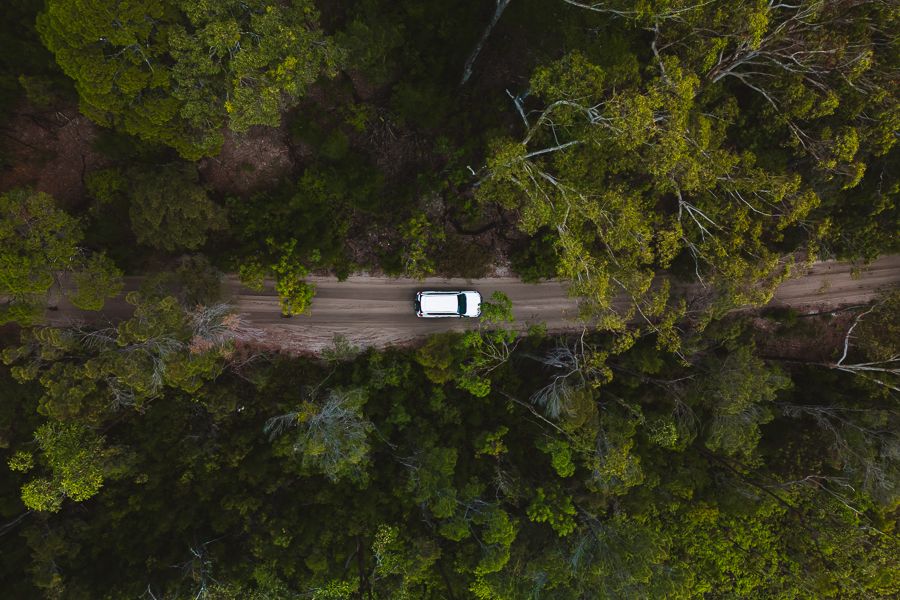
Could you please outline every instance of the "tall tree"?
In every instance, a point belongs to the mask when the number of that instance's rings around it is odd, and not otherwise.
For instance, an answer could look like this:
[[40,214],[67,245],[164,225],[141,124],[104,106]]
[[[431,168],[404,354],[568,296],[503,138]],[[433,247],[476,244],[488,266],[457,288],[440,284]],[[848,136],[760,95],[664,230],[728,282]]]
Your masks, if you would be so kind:
[[223,141],[223,126],[242,132],[252,125],[278,126],[283,110],[294,105],[320,75],[335,75],[342,54],[318,26],[318,13],[310,0],[273,4],[263,0],[212,2],[188,0],[115,1],[111,0],[51,0],[38,19],[38,30],[64,72],[75,81],[84,114],[101,125],[114,126],[143,139],[172,146],[185,158],[192,159],[216,154]]
[[132,229],[139,243],[168,251],[183,249],[195,250],[205,243],[209,232],[225,229],[227,223],[225,211],[210,199],[206,190],[200,183],[197,168],[190,164],[175,163],[156,167],[134,167],[126,169],[109,169],[93,172],[87,178],[88,190],[101,205],[121,199],[127,200]]
[[[117,295],[122,290],[121,273],[103,253],[90,253],[79,245],[84,235],[78,221],[56,207],[53,198],[46,194],[25,189],[18,189],[0,195],[0,299],[0,323],[15,322],[26,325],[36,322],[42,315],[51,291],[70,293],[72,302],[83,309],[98,310],[103,306],[105,298]],[[75,288],[64,286],[63,277],[68,273],[74,274]]]
[[[59,510],[65,497],[77,501],[83,501],[95,496],[102,486],[105,472],[109,470],[110,450],[104,447],[104,439],[82,425],[71,423],[51,423],[43,424],[35,433],[35,440],[41,450],[41,456],[50,471],[50,476],[33,479],[22,487],[22,500],[26,507],[32,510],[54,512]],[[10,465],[14,470],[29,471],[33,466],[33,459],[30,453],[20,453],[11,460]]]
[[896,11],[881,3],[857,0],[804,0],[795,3],[769,2],[740,2],[726,11],[711,3],[700,4],[680,18],[654,24],[654,48],[660,54],[674,53],[700,73],[706,84],[729,83],[758,95],[765,107],[762,113],[787,136],[783,142],[809,161],[811,169],[819,178],[837,188],[852,188],[859,183],[871,157],[884,155],[896,142],[895,132],[900,116],[900,105],[894,92],[898,42],[892,32],[899,26]]
[[359,481],[365,481],[369,448],[368,435],[373,428],[371,423],[363,417],[362,410],[366,400],[365,389],[333,389],[327,391],[321,400],[305,401],[298,410],[269,420],[265,428],[273,439],[296,426],[300,430],[293,439],[287,438],[286,451],[299,456],[305,469],[321,473],[333,481],[348,478]]
[[[653,285],[658,270],[687,262],[697,284],[714,286],[725,305],[766,302],[789,268],[777,246],[787,228],[799,222],[819,202],[816,194],[795,175],[761,168],[752,152],[736,152],[727,146],[727,123],[736,116],[737,105],[728,101],[709,108],[700,101],[698,77],[669,58],[662,73],[640,86],[596,65],[577,51],[535,72],[530,91],[545,103],[532,121],[523,113],[526,131],[521,141],[497,140],[489,157],[486,173],[478,183],[478,196],[520,211],[520,227],[531,235],[546,227],[558,236],[559,275],[571,282],[570,293],[581,297],[585,314],[597,318],[607,328],[618,329],[637,316],[658,332],[669,331],[660,340],[670,340],[673,308],[667,305],[668,288]],[[630,299],[623,305],[612,304],[619,293]]]
[[21,381],[39,381],[44,391],[39,403],[39,413],[61,420],[76,418],[91,424],[99,423],[110,408],[131,408],[140,410],[169,387],[189,393],[197,391],[205,381],[219,375],[236,338],[240,337],[243,326],[226,305],[199,307],[187,312],[173,297],[146,300],[134,291],[126,298],[135,308],[133,316],[114,327],[102,329],[72,328],[37,328],[24,331],[20,346],[8,348],[3,354],[4,362],[13,366],[14,376]]

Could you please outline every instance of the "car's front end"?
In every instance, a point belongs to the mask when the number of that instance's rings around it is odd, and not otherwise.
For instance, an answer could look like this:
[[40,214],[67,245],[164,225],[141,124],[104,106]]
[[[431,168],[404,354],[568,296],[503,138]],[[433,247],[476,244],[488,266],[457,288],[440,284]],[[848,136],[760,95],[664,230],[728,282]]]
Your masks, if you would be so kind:
[[466,309],[461,316],[476,318],[480,316],[482,299],[480,294],[475,291],[462,292],[466,298]]

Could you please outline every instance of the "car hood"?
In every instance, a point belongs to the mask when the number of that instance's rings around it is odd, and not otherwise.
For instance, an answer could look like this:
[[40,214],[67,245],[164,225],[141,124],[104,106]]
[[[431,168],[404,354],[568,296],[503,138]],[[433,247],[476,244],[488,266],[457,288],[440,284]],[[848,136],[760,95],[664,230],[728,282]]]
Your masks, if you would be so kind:
[[466,316],[473,317],[480,316],[481,310],[481,304],[482,300],[481,296],[478,292],[470,291],[468,292],[464,292],[466,296]]

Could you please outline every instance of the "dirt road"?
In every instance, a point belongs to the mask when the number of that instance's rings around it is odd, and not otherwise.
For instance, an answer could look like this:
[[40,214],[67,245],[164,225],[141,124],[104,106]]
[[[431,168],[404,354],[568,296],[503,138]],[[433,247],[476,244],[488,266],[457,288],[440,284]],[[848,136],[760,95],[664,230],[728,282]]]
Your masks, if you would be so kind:
[[[249,325],[264,331],[267,345],[289,351],[317,351],[331,344],[334,336],[341,335],[357,345],[378,346],[408,342],[438,331],[461,330],[478,324],[472,319],[421,319],[414,316],[412,303],[416,291],[423,289],[478,289],[486,299],[496,290],[503,291],[512,301],[516,318],[521,327],[544,322],[552,332],[578,328],[576,302],[567,296],[565,286],[559,282],[526,284],[514,278],[490,278],[474,280],[433,278],[423,281],[354,275],[342,283],[333,278],[316,277],[309,279],[318,289],[308,314],[288,319],[281,317],[276,296],[271,287],[262,292],[253,292],[241,286],[236,279],[229,277],[225,282],[226,297],[247,320]],[[849,264],[826,262],[815,265],[806,275],[787,282],[778,289],[773,304],[792,306],[807,312],[816,312],[839,306],[864,303],[880,291],[900,285],[900,256],[889,256],[877,261],[854,278]],[[58,311],[47,311],[48,322],[63,324],[82,319],[93,320],[90,313],[84,313],[62,302]],[[129,307],[119,298],[109,304],[103,315],[112,320],[127,315]],[[128,287],[135,290],[140,278],[128,278]]]

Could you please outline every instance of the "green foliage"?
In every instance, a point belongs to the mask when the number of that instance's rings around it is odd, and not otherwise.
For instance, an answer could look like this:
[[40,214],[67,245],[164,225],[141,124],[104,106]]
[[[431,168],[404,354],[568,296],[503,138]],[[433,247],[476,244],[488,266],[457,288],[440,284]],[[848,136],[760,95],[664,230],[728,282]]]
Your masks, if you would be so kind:
[[222,273],[210,264],[209,260],[202,255],[184,255],[177,260],[173,269],[147,277],[140,289],[141,294],[144,298],[159,300],[167,296],[175,297],[183,307],[192,308],[199,305],[212,306],[222,298]]
[[334,580],[329,582],[324,586],[314,590],[311,598],[314,600],[344,600],[352,597],[353,594],[358,591],[356,585],[352,582],[338,580]]
[[545,493],[544,489],[539,487],[536,491],[535,495],[527,510],[528,517],[531,521],[541,523],[548,523],[559,536],[563,537],[572,533],[577,526],[574,518],[576,511],[569,496],[560,497],[557,492]]
[[723,359],[711,358],[702,365],[707,375],[689,390],[688,394],[696,398],[696,402],[705,404],[710,408],[712,419],[707,434],[706,444],[711,450],[730,455],[750,456],[758,443],[760,436],[759,426],[768,422],[774,417],[770,407],[777,394],[790,387],[790,379],[786,377],[776,368],[769,367],[762,361],[754,356],[750,347],[742,345],[730,353]]
[[114,202],[127,190],[129,183],[128,178],[122,170],[111,168],[91,172],[85,176],[85,186],[88,193],[97,203],[100,210],[106,205]]
[[385,591],[390,593],[393,598],[413,600],[416,596],[414,591],[433,577],[432,570],[435,563],[441,556],[441,551],[438,545],[431,540],[414,539],[410,540],[401,537],[400,529],[396,526],[380,525],[375,533],[372,545],[372,553],[376,562],[375,571],[380,577],[394,579],[397,583],[389,587],[384,585]]
[[635,436],[639,419],[632,409],[627,412],[613,409],[602,422],[597,435],[595,450],[583,458],[585,465],[592,473],[588,485],[600,492],[610,494],[624,494],[631,488],[641,484],[646,477],[641,464],[641,456],[634,451],[636,441]]
[[133,229],[139,242],[170,251],[182,248],[195,249],[205,243],[207,231],[223,229],[226,225],[224,212],[209,199],[206,192],[199,184],[196,169],[192,167],[172,166],[150,172],[130,174],[131,186],[130,194],[131,200],[130,214]]
[[121,290],[121,273],[103,254],[93,254],[86,258],[87,252],[78,246],[84,235],[77,221],[56,207],[52,197],[39,192],[19,189],[0,195],[0,294],[3,298],[0,308],[0,323],[15,322],[29,326],[41,317],[51,288],[60,288],[60,276],[67,272],[72,273],[75,287],[68,291],[73,302],[82,309],[95,310],[102,308],[105,298],[117,295]]
[[404,268],[404,275],[418,279],[423,279],[434,272],[435,266],[430,256],[434,255],[435,249],[445,238],[444,233],[436,229],[424,214],[420,214],[411,218],[402,224],[399,229],[405,249],[403,254]]
[[27,472],[34,467],[33,456],[30,452],[22,451],[17,451],[8,462],[8,465],[11,471]]
[[[104,440],[85,427],[75,424],[46,423],[35,432],[35,439],[42,452],[41,456],[51,474],[50,478],[39,478],[26,483],[22,489],[22,500],[26,507],[39,511],[55,512],[60,509],[63,499],[69,498],[75,501],[84,501],[96,495],[102,486],[104,478],[104,461],[109,452],[104,449]],[[16,466],[17,470],[29,470],[32,465],[19,461]]]
[[21,498],[24,505],[30,509],[43,512],[56,512],[60,510],[62,504],[63,498],[54,482],[45,478],[40,478],[31,481],[22,486]]
[[527,245],[511,256],[511,267],[524,282],[535,283],[543,279],[549,279],[557,276],[558,264],[558,255],[556,247],[556,238],[552,233],[545,231],[538,231],[526,241]]
[[308,271],[297,252],[297,239],[292,239],[283,244],[277,244],[270,238],[267,242],[271,252],[278,259],[266,268],[257,263],[246,264],[241,266],[240,274],[242,282],[254,289],[262,289],[264,277],[270,273],[275,279],[275,288],[279,298],[282,314],[287,317],[304,313],[309,307],[315,292],[315,287],[302,279],[308,275]]
[[391,53],[402,48],[404,42],[401,27],[384,12],[379,10],[370,2],[363,8],[364,14],[352,20],[342,32],[336,36],[337,42],[347,50],[349,64],[353,67],[361,70],[377,84],[385,83],[397,68],[396,63],[392,58]]
[[498,326],[501,322],[513,322],[512,304],[508,297],[501,292],[497,291],[492,294],[492,302],[482,302],[479,329],[466,332],[459,340],[460,350],[466,358],[460,363],[456,378],[457,385],[466,390],[476,397],[486,397],[492,388],[488,374],[506,363],[518,344],[518,335],[516,331],[504,329]]
[[[698,96],[698,78],[672,60],[665,60],[663,75],[636,89],[617,90],[605,82],[604,71],[576,53],[534,74],[532,89],[545,100],[545,108],[520,142],[497,140],[488,159],[488,173],[476,193],[482,200],[521,210],[520,227],[526,234],[555,231],[559,276],[573,282],[569,292],[580,297],[584,313],[600,318],[600,326],[617,331],[638,314],[653,331],[672,331],[672,314],[678,314],[677,306],[670,306],[666,295],[650,288],[657,271],[670,266],[680,254],[693,262],[698,281],[717,284],[729,305],[767,301],[785,269],[771,243],[780,241],[783,230],[806,216],[819,200],[798,177],[759,170],[751,153],[735,153],[725,149],[725,124],[735,111],[735,104],[726,102],[708,111]],[[614,306],[611,299],[621,293],[633,299],[624,311]],[[765,203],[766,212],[745,199],[752,193]],[[669,345],[676,339],[667,333],[663,336]]]
[[99,124],[112,125],[142,139],[172,146],[184,157],[192,160],[216,154],[224,141],[221,129],[226,125],[239,133],[254,125],[278,126],[282,111],[296,104],[319,75],[335,75],[343,54],[318,27],[318,14],[310,2],[298,0],[283,6],[272,6],[260,1],[203,3],[174,0],[131,2],[52,0],[37,20],[38,31],[64,72],[75,81],[84,113]]
[[513,322],[514,318],[512,310],[512,302],[507,295],[500,291],[496,291],[492,293],[490,301],[482,301],[480,321],[485,324],[494,325],[504,322]]
[[373,428],[372,424],[363,417],[362,409],[366,401],[366,394],[364,389],[333,389],[328,391],[325,398],[319,402],[304,402],[297,412],[272,419],[266,425],[267,432],[274,437],[290,426],[298,427],[298,434],[292,441],[289,451],[301,457],[303,468],[312,472],[321,473],[334,482],[344,478],[365,482],[369,450],[368,435]]
[[865,354],[866,358],[872,361],[895,361],[898,354],[898,340],[900,340],[900,291],[895,290],[886,293],[876,301],[870,314],[860,317],[856,344]]
[[304,313],[309,307],[315,292],[315,287],[306,283],[299,278],[306,275],[306,270],[292,265],[286,268],[276,270],[276,291],[279,297],[282,314],[288,317]]
[[254,275],[258,284],[260,275],[274,275],[271,265],[281,262],[285,256],[307,268],[332,269],[345,278],[351,266],[347,257],[348,252],[347,239],[351,205],[372,193],[375,183],[363,167],[348,170],[307,169],[296,183],[286,184],[271,192],[257,194],[251,198],[230,198],[227,204],[232,233],[236,238],[233,251],[228,254],[234,266],[249,275]]
[[[143,592],[150,577],[155,595],[184,589],[185,581],[167,565],[187,562],[196,577],[215,577],[220,597],[289,597],[367,594],[395,599],[469,594],[489,598],[521,598],[537,592],[554,597],[802,597],[853,594],[888,598],[896,589],[896,545],[890,536],[894,501],[883,486],[866,493],[863,479],[892,481],[897,470],[884,433],[893,429],[889,401],[861,398],[853,378],[839,379],[832,369],[790,374],[797,385],[780,391],[767,427],[746,423],[747,435],[758,442],[749,463],[742,452],[710,451],[708,437],[681,436],[685,418],[691,414],[705,432],[735,400],[721,380],[745,377],[763,397],[779,385],[733,327],[718,327],[718,340],[693,356],[695,367],[673,359],[647,339],[607,358],[615,376],[573,394],[557,421],[544,418],[514,396],[540,386],[545,375],[514,353],[507,368],[491,372],[491,393],[477,403],[452,378],[441,384],[428,382],[413,351],[368,352],[338,361],[274,358],[190,389],[163,387],[143,411],[97,413],[108,447],[81,414],[41,426],[37,452],[25,436],[12,446],[15,468],[37,470],[31,481],[15,481],[13,488],[35,510],[58,510],[66,497],[92,499],[77,512],[60,510],[49,538],[42,523],[24,524],[28,549],[20,564],[32,566],[39,585],[126,596]],[[175,331],[183,321],[160,305],[139,309]],[[152,334],[149,325],[131,324],[122,332],[129,344]],[[172,537],[200,531],[186,548],[172,548]],[[46,333],[57,341],[43,348],[48,359],[65,338]],[[51,560],[63,570],[58,578],[43,575]],[[528,353],[551,350],[564,340],[549,340]],[[867,459],[849,469],[849,451]],[[228,410],[222,400],[229,397],[238,399]],[[678,443],[668,443],[674,423]]]
[[506,426],[502,426],[496,431],[483,435],[483,442],[476,444],[476,455],[486,455],[498,458],[509,450],[503,442],[503,437],[510,432]]
[[[0,202],[0,286],[8,320],[34,324],[59,279],[76,304],[92,309],[121,287],[108,255],[133,272],[162,269],[129,297],[135,314],[111,327],[30,328],[2,355],[10,373],[0,372],[0,447],[7,451],[0,487],[4,532],[0,584],[10,598],[311,598],[896,598],[899,429],[893,387],[897,303],[892,295],[860,311],[848,345],[810,363],[763,360],[739,320],[714,320],[736,305],[765,303],[799,257],[834,254],[867,260],[898,248],[897,219],[897,16],[886,3],[606,2],[515,0],[490,33],[468,86],[458,88],[460,69],[494,8],[485,4],[368,0],[322,4],[325,36],[312,1],[48,0],[37,25],[53,56],[35,50],[34,2],[9,0],[0,37],[0,118],[24,127],[6,126],[3,159],[14,177],[31,177],[41,165],[9,164],[47,132],[62,142],[85,126],[76,119],[58,127],[54,113],[70,114],[53,58],[75,82],[83,112],[104,126],[90,152],[66,145],[44,176],[81,155],[90,170],[84,180],[95,203],[76,219],[36,192],[9,191]],[[528,281],[561,276],[591,321],[581,336],[551,336],[534,328],[522,339],[508,298],[492,295],[475,330],[434,335],[420,347],[361,351],[339,339],[316,359],[258,353],[239,317],[219,302],[221,268],[260,288],[271,278],[287,316],[309,308],[308,273],[374,267],[421,277],[434,271],[476,278],[500,256]],[[226,190],[229,225],[200,180],[209,165],[173,164],[171,147],[192,160],[218,151],[230,126],[238,154],[267,139],[249,128],[279,125],[284,113],[293,174],[248,196]],[[130,221],[141,244],[169,252],[203,248],[209,257],[147,254],[122,224]],[[346,64],[346,76],[309,87]],[[756,339],[787,334],[769,326]]]
[[120,294],[124,286],[122,279],[123,274],[108,257],[101,253],[97,253],[90,256],[85,263],[83,269],[72,274],[72,280],[75,286],[75,291],[69,297],[73,305],[81,309],[97,311],[102,310],[106,298],[116,296]]
[[555,472],[559,477],[564,478],[571,477],[575,472],[576,468],[572,458],[572,450],[570,444],[564,440],[558,439],[538,440],[537,447],[551,457],[551,463]]
[[452,332],[431,335],[425,344],[415,352],[416,361],[423,367],[425,374],[430,381],[437,384],[443,384],[454,378],[455,364],[458,359],[458,353],[457,349],[459,336]]
[[900,219],[900,205],[897,201],[900,185],[897,166],[900,153],[895,150],[884,157],[871,162],[866,174],[858,186],[852,189],[834,193],[823,199],[822,222],[819,233],[824,251],[833,253],[849,259],[867,262],[873,260],[880,254],[896,253],[898,248],[896,224]]
[[104,412],[117,407],[132,407],[140,410],[167,387],[194,393],[203,383],[221,373],[224,356],[229,353],[237,321],[227,319],[229,312],[220,305],[186,312],[172,296],[156,300],[145,300],[132,291],[126,299],[135,307],[134,316],[112,328],[96,330],[44,328],[24,331],[20,346],[6,349],[3,355],[4,363],[14,365],[12,373],[20,381],[39,381],[44,392],[39,404],[39,413],[60,420],[77,417],[92,424],[103,418]]
[[[0,44],[5,50],[0,57],[0,122],[6,127],[14,111],[21,108],[22,99],[32,103],[41,109],[46,109],[72,99],[73,94],[70,83],[58,69],[51,54],[44,48],[34,27],[35,17],[43,6],[31,0],[10,0],[4,4],[4,16],[3,25],[0,29]],[[15,155],[8,146],[0,149],[0,164],[8,165]]]
[[3,310],[0,316],[0,322],[18,321],[27,324],[39,318],[47,293],[55,282],[56,272],[66,270],[78,251],[77,245],[81,240],[81,231],[76,221],[58,208],[50,196],[25,190],[15,190],[0,196],[0,250],[0,262],[2,287],[0,291],[4,297]]
[[88,177],[87,185],[90,193],[100,204],[100,211],[104,204],[113,203],[120,197],[127,198],[132,229],[138,242],[170,252],[180,249],[197,249],[206,242],[208,232],[225,229],[227,223],[224,211],[208,198],[206,190],[200,185],[197,170],[193,165],[181,164],[173,164],[154,168],[137,167],[125,170],[112,169],[95,172]]
[[474,570],[475,576],[482,576],[499,571],[506,565],[510,556],[510,547],[517,536],[517,526],[514,520],[510,518],[509,514],[497,507],[491,507],[486,511],[476,515],[473,519],[474,524],[482,526],[480,534],[482,541],[486,546],[483,554]]

